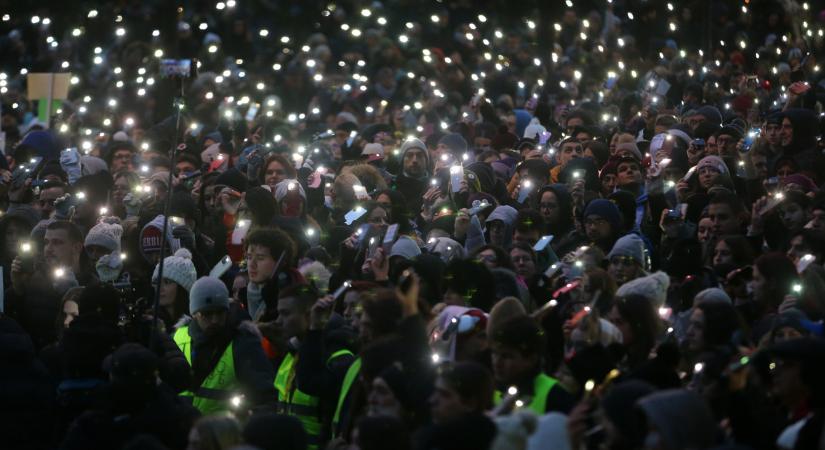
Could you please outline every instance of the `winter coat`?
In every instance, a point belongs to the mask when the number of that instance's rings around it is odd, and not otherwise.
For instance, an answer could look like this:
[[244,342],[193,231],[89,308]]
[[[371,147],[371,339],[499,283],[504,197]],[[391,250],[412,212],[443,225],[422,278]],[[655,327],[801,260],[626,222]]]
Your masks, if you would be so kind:
[[9,317],[0,315],[0,393],[0,432],[3,437],[2,448],[15,449],[42,449],[53,448],[50,433],[53,420],[54,387],[43,364],[36,358],[34,344],[22,327]]
[[262,347],[262,338],[259,331],[250,320],[239,320],[238,316],[230,314],[225,327],[221,332],[213,336],[205,335],[194,320],[188,322],[189,332],[192,338],[192,364],[193,378],[190,385],[192,389],[200,385],[213,370],[229,344],[232,343],[236,379],[242,388],[247,401],[252,405],[263,405],[271,403],[276,399],[276,391],[274,386],[275,372]]

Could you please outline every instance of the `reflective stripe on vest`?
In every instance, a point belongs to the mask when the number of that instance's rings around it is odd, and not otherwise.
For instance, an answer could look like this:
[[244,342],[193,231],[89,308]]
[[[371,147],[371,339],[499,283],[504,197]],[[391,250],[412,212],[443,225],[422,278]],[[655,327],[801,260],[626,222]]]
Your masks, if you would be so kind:
[[333,427],[333,430],[337,429],[344,403],[355,380],[360,372],[362,362],[360,356],[353,361],[353,362],[348,369],[345,375],[341,388],[337,404],[332,423]]
[[[547,410],[547,397],[552,388],[557,384],[557,380],[543,373],[541,373],[535,377],[534,382],[533,395],[529,403],[526,407],[532,411],[539,415],[544,415]],[[502,395],[500,391],[496,390],[494,394],[494,404],[499,405],[502,400]]]
[[[193,405],[204,415],[231,410],[230,399],[237,393],[239,385],[236,378],[233,353],[233,346],[230,342],[216,365],[198,388],[193,391],[185,391],[178,395],[191,398]],[[187,326],[177,330],[174,336],[174,340],[184,355],[188,363],[192,366],[191,346],[191,337]]]
[[[321,427],[319,406],[319,398],[305,393],[297,388],[296,378],[295,358],[292,353],[288,353],[284,358],[279,367],[274,384],[278,394],[278,409],[280,413],[294,416],[302,422],[308,438],[308,448],[317,449],[320,442]],[[327,359],[327,365],[335,358],[346,355],[352,355],[351,351],[343,349],[334,353]]]

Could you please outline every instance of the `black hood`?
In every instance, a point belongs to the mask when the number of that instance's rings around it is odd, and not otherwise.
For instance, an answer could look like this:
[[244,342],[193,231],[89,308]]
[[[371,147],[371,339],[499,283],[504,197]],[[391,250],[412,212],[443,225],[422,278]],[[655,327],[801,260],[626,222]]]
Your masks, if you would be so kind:
[[789,119],[793,128],[793,137],[791,143],[784,148],[785,155],[792,155],[807,150],[815,148],[818,125],[817,117],[815,112],[811,110],[799,108],[794,108],[784,111],[783,116]]

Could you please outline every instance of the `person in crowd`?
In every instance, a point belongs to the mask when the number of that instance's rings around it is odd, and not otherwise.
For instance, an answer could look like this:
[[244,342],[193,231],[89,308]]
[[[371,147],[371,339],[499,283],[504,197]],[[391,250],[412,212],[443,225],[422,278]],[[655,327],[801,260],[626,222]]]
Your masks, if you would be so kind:
[[290,350],[284,357],[277,371],[275,386],[278,391],[278,405],[281,413],[297,417],[302,423],[307,435],[308,448],[317,448],[329,432],[325,425],[331,422],[330,414],[334,408],[331,404],[322,404],[321,398],[330,402],[337,397],[346,372],[353,359],[353,353],[345,347],[331,347],[332,339],[325,339],[324,332],[333,306],[331,298],[318,299],[317,291],[310,286],[298,284],[281,291],[277,303],[277,314],[276,324],[290,344]]
[[191,321],[174,332],[174,340],[185,356],[193,371],[192,387],[182,395],[190,398],[194,406],[204,414],[231,410],[233,402],[247,402],[253,405],[272,404],[275,398],[274,372],[264,353],[257,330],[247,321],[238,321],[237,316],[230,314],[229,292],[223,282],[213,277],[203,277],[195,282],[190,289],[189,311],[191,315]]
[[[550,411],[569,412],[573,405],[573,398],[556,380],[543,372],[544,337],[542,331],[531,317],[519,316],[505,321],[492,331],[492,364],[496,389],[496,403],[502,403],[504,396],[532,399],[523,405],[537,414],[543,414]],[[512,399],[513,405],[518,400]]]
[[818,448],[825,442],[821,350],[825,337],[825,123],[823,9],[818,2],[767,0],[756,2],[541,2],[537,5],[493,2],[290,2],[287,10],[266,2],[212,2],[94,5],[60,11],[51,3],[11,2],[0,21],[0,368],[0,448],[300,448],[359,449],[710,448]]

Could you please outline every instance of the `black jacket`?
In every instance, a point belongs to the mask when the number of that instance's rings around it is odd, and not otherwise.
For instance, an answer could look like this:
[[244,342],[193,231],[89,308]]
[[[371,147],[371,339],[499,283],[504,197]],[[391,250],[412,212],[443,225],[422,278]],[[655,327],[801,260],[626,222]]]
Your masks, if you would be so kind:
[[148,434],[158,439],[169,449],[185,449],[190,428],[199,414],[197,410],[163,384],[146,389],[110,384],[103,388],[101,404],[93,410],[87,411],[72,424],[60,447],[64,450],[120,449],[140,434]]
[[395,178],[394,187],[397,191],[404,195],[407,203],[407,208],[411,215],[415,216],[420,212],[423,200],[423,195],[426,191],[428,187],[428,179],[419,179],[408,177],[402,173]]
[[35,358],[35,349],[31,339],[13,319],[0,315],[0,393],[0,433],[3,437],[2,448],[15,449],[42,449],[53,448],[51,441],[52,436],[50,432],[53,421],[54,387],[44,366]]

